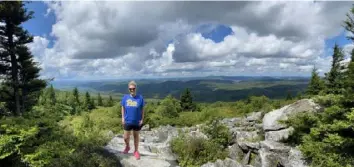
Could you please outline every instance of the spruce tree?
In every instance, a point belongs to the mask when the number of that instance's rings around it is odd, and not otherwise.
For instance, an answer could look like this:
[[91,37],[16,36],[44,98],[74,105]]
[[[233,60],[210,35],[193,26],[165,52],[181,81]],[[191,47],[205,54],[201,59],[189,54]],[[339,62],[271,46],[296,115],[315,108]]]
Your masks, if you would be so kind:
[[[17,50],[18,55],[19,55],[18,59],[19,63],[19,86],[22,92],[21,97],[21,108],[22,113],[26,111],[28,111],[38,102],[41,91],[45,88],[47,84],[45,80],[39,79],[39,73],[41,69],[38,67],[38,63],[34,62],[33,57],[30,52],[28,48],[24,46],[19,46]],[[53,97],[55,98],[55,93]],[[54,104],[55,103],[55,99],[54,100]],[[53,88],[53,94],[54,90]]]
[[180,105],[183,111],[195,111],[196,107],[196,106],[193,102],[193,98],[191,93],[189,89],[190,88],[186,88],[180,97]]
[[343,67],[341,64],[341,63],[344,59],[344,55],[342,49],[336,44],[335,44],[332,58],[333,58],[332,62],[331,69],[326,75],[326,88],[328,93],[338,94],[342,93],[343,85],[343,72],[342,74]]
[[80,105],[79,94],[79,92],[77,88],[75,87],[73,91],[74,100],[77,105]]
[[286,100],[292,100],[293,98],[290,92],[288,92],[287,95]]
[[[353,108],[354,106],[354,48],[351,52],[351,60],[348,65],[345,73],[344,88],[345,88],[344,95],[344,105],[348,108]],[[347,17],[345,21],[344,22],[344,27],[345,29],[353,34],[354,34],[354,4],[353,6],[350,10],[349,13],[346,14]],[[354,36],[348,36],[347,38],[351,40],[354,44]]]
[[22,111],[27,110],[37,101],[40,89],[42,89],[45,82],[38,79],[39,68],[36,65],[32,60],[32,56],[28,50],[26,44],[33,42],[33,38],[27,31],[22,28],[22,24],[32,18],[33,12],[28,12],[22,1],[0,1],[0,65],[0,73],[5,79],[8,95],[11,100],[6,102],[10,104],[10,110],[14,112],[16,115],[20,115]]
[[344,105],[348,108],[354,108],[354,48],[351,53],[351,60],[348,65],[347,69],[345,73],[344,88],[345,88],[344,95]]
[[52,85],[51,85],[49,89],[49,95],[48,93],[49,97],[49,101],[51,105],[55,105],[56,104],[56,100],[55,91]]
[[85,97],[84,106],[85,104],[85,109],[90,110],[94,109],[94,107],[95,107],[93,103],[94,103],[90,96],[89,92],[86,92]]
[[98,93],[97,104],[97,106],[103,106],[103,103],[102,98],[100,94],[101,93]]
[[317,68],[314,67],[311,74],[311,79],[306,93],[309,95],[318,95],[324,88],[324,86],[323,82],[320,77],[317,71]]
[[109,99],[107,103],[107,106],[110,107],[112,107],[114,104],[114,102],[111,95],[110,94]]

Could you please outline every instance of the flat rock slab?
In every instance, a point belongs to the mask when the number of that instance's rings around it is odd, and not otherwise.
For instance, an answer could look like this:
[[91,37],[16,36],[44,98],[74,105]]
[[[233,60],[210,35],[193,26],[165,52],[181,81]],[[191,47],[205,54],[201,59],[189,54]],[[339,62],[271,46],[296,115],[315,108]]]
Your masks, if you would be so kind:
[[123,138],[115,137],[105,146],[105,149],[110,152],[114,154],[120,159],[120,163],[121,163],[123,167],[145,167],[149,166],[158,167],[176,167],[177,163],[174,161],[170,161],[163,158],[157,154],[152,152],[151,151],[151,144],[140,142],[139,145],[139,151],[141,156],[139,160],[136,160],[136,159],[133,155],[134,148],[132,140],[131,143],[131,149],[128,154],[123,154],[122,151],[123,151],[125,147],[124,140]]

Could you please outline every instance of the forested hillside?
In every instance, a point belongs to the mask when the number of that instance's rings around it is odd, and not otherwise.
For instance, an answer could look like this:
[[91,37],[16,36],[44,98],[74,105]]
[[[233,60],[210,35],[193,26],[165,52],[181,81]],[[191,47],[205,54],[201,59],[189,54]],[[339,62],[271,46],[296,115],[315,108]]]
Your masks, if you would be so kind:
[[[278,79],[269,77],[270,78],[254,77],[245,78],[239,77],[222,77],[220,78],[213,78],[209,79],[205,78],[197,79],[191,78],[187,80],[179,79],[173,80],[173,79],[165,81],[163,80],[146,80],[138,81],[139,85],[139,92],[143,94],[145,98],[161,99],[169,95],[178,98],[185,88],[189,88],[193,93],[194,100],[200,102],[207,102],[226,101],[230,102],[247,98],[249,96],[260,96],[264,95],[272,99],[281,99],[290,96],[294,97],[304,92],[308,84],[308,79],[304,78],[296,78],[289,80],[286,78],[282,78]],[[58,87],[58,89],[65,90],[69,88],[77,86],[79,88],[94,92],[103,92],[106,94],[110,94],[114,96],[120,96],[127,91],[126,86],[126,82],[102,81],[89,81],[86,83],[74,83],[68,84],[64,87]],[[243,79],[241,80],[235,80],[237,79]]]
[[[76,88],[69,91],[59,91],[49,84],[49,80],[41,79],[39,75],[40,69],[26,45],[33,40],[31,34],[21,27],[22,23],[30,19],[33,13],[25,9],[23,2],[19,1],[0,1],[0,74],[1,78],[0,90],[0,166],[17,167],[27,166],[42,167],[96,166],[105,167],[118,166],[120,163],[116,156],[109,153],[102,148],[115,134],[122,133],[120,106],[119,99],[104,97],[97,93],[93,94]],[[283,95],[284,99],[271,99],[264,94],[251,94],[247,96],[237,97],[243,100],[223,102],[201,103],[192,97],[199,92],[189,89],[179,87],[179,94],[167,95],[158,101],[148,101],[145,109],[146,113],[144,123],[152,128],[167,125],[182,127],[195,125],[220,118],[230,118],[257,111],[265,113],[291,103],[302,98],[313,98],[325,108],[322,112],[314,113],[304,113],[291,118],[286,123],[295,128],[294,132],[286,143],[298,146],[312,166],[331,167],[349,167],[354,165],[354,49],[351,53],[351,61],[343,66],[344,52],[338,45],[335,45],[331,69],[323,79],[314,67],[311,79],[305,94],[297,97]],[[195,141],[194,146],[201,146],[191,148],[189,143],[184,142],[183,136],[174,141],[173,146],[174,152],[183,158],[181,166],[196,166],[205,162],[215,160],[216,156],[221,157],[225,156],[223,149],[216,151],[215,147],[224,148],[225,141],[229,140],[225,126],[216,125],[206,130],[213,140],[208,141],[204,140]],[[354,33],[354,6],[343,23],[347,31]],[[231,91],[226,90],[219,95],[203,93],[203,98],[210,99]],[[278,93],[288,93],[281,89],[277,88]],[[354,36],[349,38],[354,41]],[[197,90],[204,93],[205,90]]]

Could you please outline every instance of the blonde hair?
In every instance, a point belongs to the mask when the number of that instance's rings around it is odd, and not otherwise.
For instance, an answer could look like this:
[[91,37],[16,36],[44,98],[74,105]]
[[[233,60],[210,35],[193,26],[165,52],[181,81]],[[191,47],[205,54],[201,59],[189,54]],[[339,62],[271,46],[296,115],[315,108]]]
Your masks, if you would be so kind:
[[128,87],[131,85],[135,85],[133,86],[137,87],[137,85],[135,81],[130,81],[128,85]]

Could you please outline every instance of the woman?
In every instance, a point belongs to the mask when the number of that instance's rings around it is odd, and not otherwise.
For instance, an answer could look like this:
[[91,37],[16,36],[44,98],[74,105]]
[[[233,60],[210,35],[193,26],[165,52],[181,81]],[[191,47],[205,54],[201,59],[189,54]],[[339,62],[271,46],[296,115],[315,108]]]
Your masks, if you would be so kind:
[[121,109],[122,115],[122,124],[124,128],[124,140],[126,145],[124,150],[123,153],[128,153],[130,149],[130,145],[129,144],[131,131],[133,131],[134,141],[134,145],[135,149],[134,151],[134,155],[136,159],[140,159],[140,154],[138,150],[139,142],[139,132],[143,124],[144,114],[144,104],[145,106],[144,100],[142,95],[137,95],[136,92],[137,85],[134,81],[130,81],[128,85],[128,89],[130,93],[123,96],[121,103],[122,107]]

